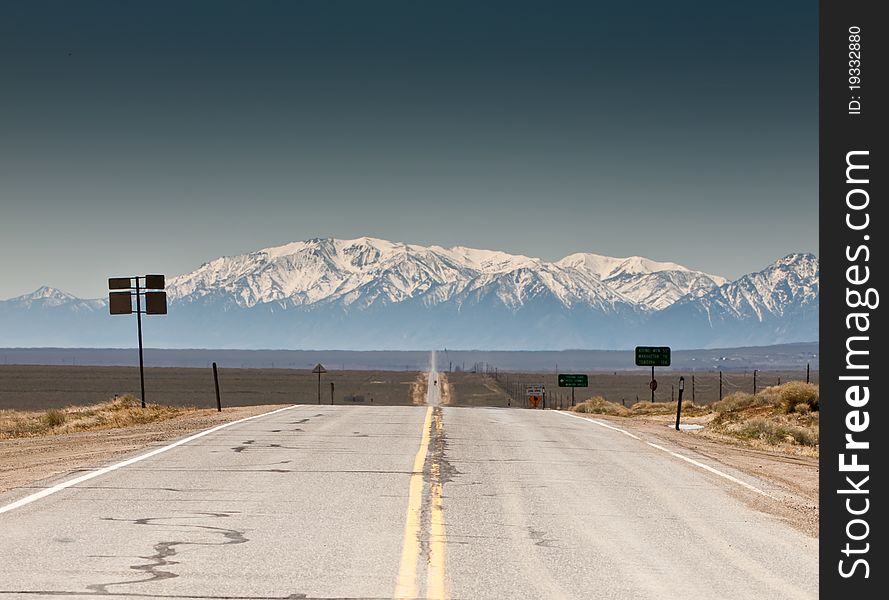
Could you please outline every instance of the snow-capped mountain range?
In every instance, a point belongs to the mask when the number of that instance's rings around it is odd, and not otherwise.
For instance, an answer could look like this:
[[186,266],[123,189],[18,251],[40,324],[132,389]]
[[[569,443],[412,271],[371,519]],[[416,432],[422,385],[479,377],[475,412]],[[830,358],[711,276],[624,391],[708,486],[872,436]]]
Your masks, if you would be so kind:
[[[587,253],[573,254],[555,262],[497,251],[406,244],[371,238],[351,240],[319,239],[291,243],[238,256],[217,258],[186,274],[168,278],[169,314],[146,325],[146,344],[161,347],[415,349],[435,347],[503,349],[624,348],[653,343],[685,348],[817,340],[818,293],[818,259],[810,254],[792,254],[761,270],[733,281],[668,262],[657,262],[642,257],[616,258]],[[132,334],[125,318],[109,316],[106,299],[84,300],[46,286],[28,295],[0,302],[0,346],[59,345],[64,346],[131,345]]]

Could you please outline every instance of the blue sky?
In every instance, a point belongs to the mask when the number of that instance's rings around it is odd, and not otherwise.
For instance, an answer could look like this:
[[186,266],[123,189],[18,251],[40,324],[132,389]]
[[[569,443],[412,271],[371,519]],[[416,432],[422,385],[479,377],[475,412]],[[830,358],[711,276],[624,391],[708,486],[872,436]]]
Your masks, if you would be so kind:
[[624,8],[589,2],[26,2],[0,5],[0,69],[5,75],[0,99],[0,251],[4,257],[0,299],[49,284],[82,296],[101,296],[107,276],[154,272],[172,275],[192,270],[207,259],[313,237],[377,237],[423,244],[476,246],[554,259],[579,250],[619,256],[639,254],[731,277],[756,270],[788,252],[817,250],[817,2],[636,2]]

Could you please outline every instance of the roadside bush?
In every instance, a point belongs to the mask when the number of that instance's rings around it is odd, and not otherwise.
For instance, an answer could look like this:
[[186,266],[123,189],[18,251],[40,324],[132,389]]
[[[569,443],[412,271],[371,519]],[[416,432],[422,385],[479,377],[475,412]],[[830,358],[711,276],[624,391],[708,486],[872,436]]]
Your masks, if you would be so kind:
[[818,433],[798,427],[783,424],[762,418],[754,418],[735,429],[736,436],[752,439],[757,439],[771,444],[784,443],[798,444],[805,446],[818,446]]
[[745,392],[735,392],[712,404],[711,408],[719,414],[723,414],[736,411],[753,406],[761,405],[766,403],[764,399]]
[[616,403],[608,401],[600,396],[596,396],[578,404],[572,410],[577,413],[600,414],[619,416],[627,416],[630,412],[624,407]]
[[[641,401],[631,405],[631,412],[635,415],[646,415],[669,414],[673,414],[676,410],[676,406],[675,402],[657,402]],[[685,401],[684,404],[685,404],[690,401]]]
[[42,419],[45,425],[49,428],[54,428],[59,427],[65,423],[67,419],[66,414],[60,410],[52,409],[45,412]]
[[791,413],[795,412],[797,406],[806,405],[810,411],[819,411],[819,386],[812,384],[807,384],[803,382],[794,381],[777,386],[773,386],[765,389],[762,393],[763,397],[767,398],[776,405],[782,406],[785,413]]

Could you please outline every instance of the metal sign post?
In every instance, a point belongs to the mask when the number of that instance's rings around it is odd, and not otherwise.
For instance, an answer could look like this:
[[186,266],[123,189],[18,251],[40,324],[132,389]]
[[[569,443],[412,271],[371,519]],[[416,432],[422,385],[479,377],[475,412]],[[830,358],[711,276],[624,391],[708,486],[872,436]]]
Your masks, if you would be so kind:
[[657,388],[657,382],[655,378],[655,366],[662,366],[668,367],[671,363],[671,351],[670,347],[653,347],[637,346],[635,349],[635,364],[638,366],[651,366],[651,380],[649,386],[651,390],[651,402],[655,402],[655,391]]
[[650,382],[651,396],[651,403],[655,402],[655,392],[657,388],[658,384],[655,378],[655,368],[653,365],[651,368],[651,378]]
[[588,387],[588,376],[585,374],[558,374],[558,387],[567,387],[571,388],[571,406],[575,406],[575,388],[580,387],[584,388]]
[[218,413],[222,411],[221,403],[220,389],[219,387],[218,374],[217,363],[213,361],[212,365],[214,380],[216,397],[217,409]]
[[679,379],[679,390],[677,408],[677,412],[676,419],[675,428],[678,432],[680,429],[680,416],[681,412],[682,400],[684,389],[684,378],[682,375]]
[[321,402],[321,374],[328,372],[319,362],[312,371],[312,373],[316,373],[318,376],[318,389],[317,402],[320,406]]
[[[144,373],[144,367],[141,314],[167,314],[166,292],[162,291],[142,291],[146,290],[163,290],[165,286],[165,275],[148,275],[140,276],[108,278],[108,290],[128,290],[109,292],[109,310],[112,315],[133,313],[132,300],[135,295],[136,305],[137,327],[140,375],[141,407],[146,408]],[[142,296],[145,296],[145,310],[142,309]],[[145,281],[140,287],[140,279]]]
[[545,387],[541,384],[527,384],[525,390],[528,401],[532,408],[537,408],[543,400],[543,408],[545,408]]

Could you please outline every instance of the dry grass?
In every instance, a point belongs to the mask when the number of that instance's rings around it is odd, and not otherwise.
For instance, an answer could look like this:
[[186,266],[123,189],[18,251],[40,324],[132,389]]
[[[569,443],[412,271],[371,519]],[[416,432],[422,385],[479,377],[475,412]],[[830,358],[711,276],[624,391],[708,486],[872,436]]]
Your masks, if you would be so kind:
[[[709,406],[695,406],[689,401],[683,401],[682,414],[688,417],[701,417],[711,435],[759,447],[784,448],[794,447],[805,454],[817,454],[819,439],[819,386],[795,381],[766,388],[756,395],[742,392],[734,393]],[[631,418],[661,417],[667,415],[675,415],[676,406],[675,402],[638,402],[629,409],[598,396],[577,405],[573,410],[577,412],[608,415]]]
[[[601,414],[626,417],[661,415],[676,415],[676,402],[642,402],[636,403],[629,408],[625,408],[620,404],[607,400],[601,396],[596,396],[578,404],[571,410],[582,413]],[[710,413],[708,408],[695,406],[691,401],[685,400],[682,405],[682,414],[686,416],[698,416]]]
[[575,412],[591,414],[601,414],[617,416],[629,416],[631,411],[619,404],[607,400],[600,396],[596,396],[578,404],[571,409]]
[[801,382],[789,382],[779,386],[774,386],[764,389],[761,395],[773,404],[780,404],[786,413],[792,413],[799,407],[804,406],[808,407],[803,411],[818,411],[820,395],[818,386]]
[[760,441],[770,444],[798,444],[804,446],[817,446],[819,439],[817,428],[816,429],[777,422],[773,419],[757,417],[735,425],[731,428],[731,432],[737,437]]
[[768,387],[755,396],[743,393],[736,393],[713,405],[716,416],[710,423],[710,428],[715,432],[758,445],[775,446],[800,446],[816,452],[819,441],[819,387],[801,382],[789,382],[778,386]]
[[[633,405],[630,410],[633,415],[676,415],[676,402],[640,402]],[[710,412],[707,407],[701,407],[694,405],[689,399],[682,402],[682,414],[686,416],[699,416]]]
[[52,409],[45,411],[24,411],[4,410],[0,411],[0,439],[7,439],[61,434],[93,430],[120,428],[135,425],[166,420],[183,414],[196,412],[198,409],[192,407],[166,406],[150,404],[143,410],[139,401],[131,396],[125,395],[104,403],[87,406],[73,406],[61,409]]
[[736,392],[727,396],[722,400],[712,404],[711,407],[718,415],[727,414],[753,407],[771,405],[771,399],[767,399],[761,395],[755,396],[745,392]]

